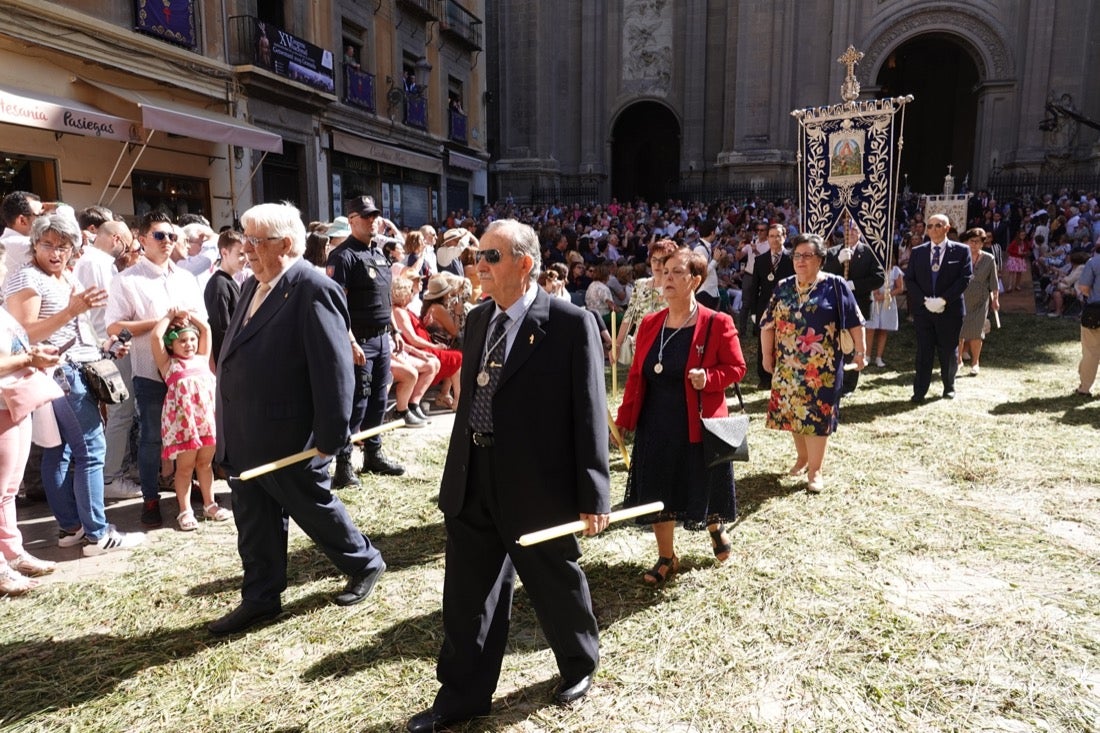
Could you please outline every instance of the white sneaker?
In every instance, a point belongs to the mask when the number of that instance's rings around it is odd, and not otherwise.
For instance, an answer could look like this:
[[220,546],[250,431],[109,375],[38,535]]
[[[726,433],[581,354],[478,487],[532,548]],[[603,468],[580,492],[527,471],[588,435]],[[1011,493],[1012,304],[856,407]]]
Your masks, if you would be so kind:
[[880,368],[884,368],[886,365],[882,358],[881,357],[877,357],[875,361],[875,365]]
[[87,557],[100,555],[110,551],[121,549],[130,549],[141,545],[145,539],[145,535],[141,533],[124,533],[118,532],[114,525],[108,525],[107,531],[98,542],[93,542],[86,538],[82,554]]
[[85,533],[83,527],[79,527],[75,532],[70,532],[63,529],[59,530],[58,537],[58,546],[62,548],[74,547],[82,544],[85,538]]
[[980,366],[976,364],[971,367],[970,371],[970,375],[975,376],[977,376],[980,372]]
[[138,498],[142,496],[142,490],[140,485],[123,476],[115,479],[104,485],[104,499],[125,499]]

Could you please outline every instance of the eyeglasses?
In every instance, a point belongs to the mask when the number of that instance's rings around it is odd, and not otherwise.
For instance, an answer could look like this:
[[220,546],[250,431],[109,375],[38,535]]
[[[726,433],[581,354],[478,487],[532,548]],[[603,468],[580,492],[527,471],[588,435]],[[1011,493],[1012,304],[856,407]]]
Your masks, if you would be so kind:
[[927,228],[945,228],[948,226],[939,222],[934,222],[927,224]]
[[262,237],[248,236],[244,236],[244,241],[249,244],[251,244],[255,249],[260,243],[275,240],[283,239],[283,237],[275,236]]
[[40,242],[36,245],[41,248],[51,250],[63,254],[67,254],[73,252],[73,245],[65,244],[56,245],[43,242]]
[[791,255],[793,260],[809,260],[817,257],[818,255],[811,253],[795,253]]
[[500,250],[492,249],[487,250],[478,250],[475,255],[475,259],[478,263],[483,260],[491,265],[497,264],[501,261],[502,255]]
[[175,243],[178,239],[178,235],[173,232],[155,231],[150,234],[156,241],[163,241],[167,239]]

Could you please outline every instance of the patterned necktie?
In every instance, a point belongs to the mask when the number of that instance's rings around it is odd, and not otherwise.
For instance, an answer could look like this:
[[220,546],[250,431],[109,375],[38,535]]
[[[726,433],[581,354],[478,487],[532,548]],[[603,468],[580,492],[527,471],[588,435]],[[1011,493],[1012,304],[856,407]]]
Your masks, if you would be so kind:
[[780,258],[780,254],[772,254],[772,271],[775,272],[777,271]]
[[245,323],[249,322],[255,314],[271,289],[271,286],[267,283],[259,283],[258,287],[253,296]]
[[933,294],[935,294],[936,283],[938,276],[938,272],[940,268],[941,248],[938,244],[933,247],[933,252],[931,264]]
[[[475,432],[489,433],[493,432],[492,399],[499,381],[505,356],[507,314],[502,313],[494,320],[494,324],[486,344],[491,349],[478,376],[474,392],[470,415],[470,429]],[[485,384],[481,384],[480,374],[487,374],[488,380]]]

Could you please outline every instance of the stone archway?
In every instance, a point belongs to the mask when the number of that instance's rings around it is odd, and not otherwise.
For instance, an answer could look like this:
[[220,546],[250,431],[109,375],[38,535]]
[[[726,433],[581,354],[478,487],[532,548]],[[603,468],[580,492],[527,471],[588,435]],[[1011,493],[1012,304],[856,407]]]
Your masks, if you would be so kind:
[[926,193],[942,193],[944,177],[950,164],[958,188],[966,177],[974,173],[978,108],[978,100],[974,90],[979,80],[979,70],[969,51],[951,37],[943,34],[929,33],[907,40],[890,52],[878,72],[876,82],[879,97],[892,97],[911,94],[916,98],[906,109],[901,169],[911,190]]
[[630,105],[620,113],[613,127],[611,148],[612,168],[611,193],[621,201],[628,201],[638,197],[651,201],[663,201],[678,181],[680,153],[680,125],[674,114],[665,106],[656,102],[642,101]]

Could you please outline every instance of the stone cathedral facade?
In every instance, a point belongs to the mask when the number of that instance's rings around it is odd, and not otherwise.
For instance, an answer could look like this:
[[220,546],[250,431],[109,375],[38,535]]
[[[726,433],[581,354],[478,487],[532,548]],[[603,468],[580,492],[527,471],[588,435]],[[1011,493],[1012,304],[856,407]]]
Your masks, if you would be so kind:
[[998,173],[1017,170],[1038,174],[1097,175],[1100,161],[1100,4],[1092,0],[771,0],[510,0],[487,4],[488,142],[495,195],[523,197],[531,190],[587,186],[602,198],[643,196],[654,199],[682,190],[783,186],[794,178],[797,129],[791,110],[838,102],[846,68],[836,60],[850,44],[865,54],[856,71],[863,98],[914,94],[905,119],[902,169],[912,190],[938,192],[949,164],[957,181],[976,189]]

